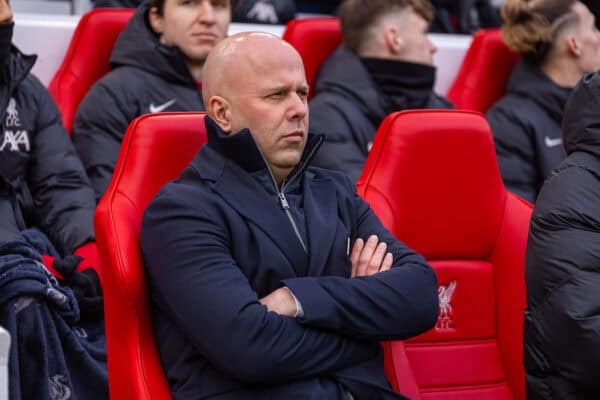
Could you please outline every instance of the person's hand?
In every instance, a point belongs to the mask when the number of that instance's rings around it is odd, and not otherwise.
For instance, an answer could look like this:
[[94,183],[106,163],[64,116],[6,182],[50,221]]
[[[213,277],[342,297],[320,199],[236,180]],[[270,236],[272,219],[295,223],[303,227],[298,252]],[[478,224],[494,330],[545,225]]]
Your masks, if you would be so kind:
[[276,313],[280,315],[291,317],[295,317],[297,312],[296,302],[289,289],[285,287],[280,287],[282,288],[277,289],[268,295],[258,300],[260,303],[267,307],[268,310]]
[[351,277],[366,276],[372,275],[376,273],[385,271],[390,269],[393,263],[393,257],[392,253],[386,252],[387,248],[387,244],[379,241],[377,235],[371,235],[366,242],[359,238],[354,243],[350,257],[352,268]]

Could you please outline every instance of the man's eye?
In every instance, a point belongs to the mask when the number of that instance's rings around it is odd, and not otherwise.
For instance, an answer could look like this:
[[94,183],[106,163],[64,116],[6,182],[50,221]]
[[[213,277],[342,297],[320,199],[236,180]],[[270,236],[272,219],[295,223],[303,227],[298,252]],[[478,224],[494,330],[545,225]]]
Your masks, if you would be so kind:
[[227,0],[213,0],[211,3],[211,5],[215,8],[227,8],[229,4],[229,1]]

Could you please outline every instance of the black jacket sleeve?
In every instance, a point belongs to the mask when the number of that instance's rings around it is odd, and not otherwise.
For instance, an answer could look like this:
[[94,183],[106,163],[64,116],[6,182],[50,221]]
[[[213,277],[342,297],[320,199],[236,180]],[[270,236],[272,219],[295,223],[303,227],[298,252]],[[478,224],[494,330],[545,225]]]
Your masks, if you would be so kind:
[[526,270],[528,307],[525,342],[526,360],[539,363],[536,367],[552,375],[560,374],[579,387],[600,391],[598,376],[600,369],[600,269],[600,194],[598,176],[582,168],[570,168],[548,181],[542,190],[531,223],[526,256]]
[[492,130],[500,172],[507,189],[529,201],[534,203],[538,191],[539,173],[536,166],[535,153],[535,145],[531,138],[535,135],[530,124],[523,121],[515,115],[513,110],[504,104],[496,104],[487,114],[487,119]]
[[47,91],[36,78],[32,78],[33,86],[39,107],[34,138],[32,159],[28,175],[28,180],[34,203],[37,219],[40,226],[63,255],[72,253],[75,249],[86,242],[94,240],[93,217],[95,206],[94,195],[80,160],[61,122],[59,111]]
[[393,254],[394,262],[390,270],[369,276],[350,278],[329,276],[317,277],[302,277],[285,280],[285,284],[301,303],[304,313],[303,323],[310,326],[328,329],[347,336],[372,340],[396,340],[409,338],[430,329],[435,324],[438,312],[437,279],[435,273],[421,256],[409,249],[390,234],[382,225],[367,203],[358,196],[354,196],[358,214],[357,237],[366,239],[373,234],[388,245],[388,251]]
[[324,135],[324,141],[310,165],[343,172],[354,182],[358,180],[370,148],[370,144],[377,128],[362,116],[357,114],[358,110],[354,107],[345,106],[342,100],[337,101],[332,97],[322,95],[316,97],[310,104],[310,130]]
[[93,86],[80,105],[76,114],[73,127],[73,142],[92,184],[97,202],[105,192],[111,179],[124,135],[129,124],[138,114],[134,104],[125,104],[125,95],[118,96],[112,89],[110,85],[101,80]]
[[323,330],[304,326],[295,319],[268,312],[230,254],[228,234],[222,224],[210,216],[175,193],[159,196],[146,211],[142,228],[141,243],[147,271],[156,289],[156,299],[190,340],[213,366],[242,381],[262,383],[284,382],[304,377],[325,375],[368,360],[377,354],[379,346],[376,342],[365,342]]

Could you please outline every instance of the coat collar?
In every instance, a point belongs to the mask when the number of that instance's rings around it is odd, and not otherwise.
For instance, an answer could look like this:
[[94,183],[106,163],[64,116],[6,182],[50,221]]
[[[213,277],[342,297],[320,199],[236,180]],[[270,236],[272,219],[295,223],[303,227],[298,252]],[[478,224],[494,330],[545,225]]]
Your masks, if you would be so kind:
[[1,67],[2,73],[2,87],[0,99],[0,115],[4,114],[10,98],[15,90],[28,75],[36,62],[37,56],[33,55],[24,55],[19,49],[13,45],[9,54],[9,57]]
[[[225,134],[211,117],[205,116],[205,124],[207,135],[207,142],[206,147],[214,151],[226,161],[232,162],[245,171],[250,173],[262,170],[268,168],[262,154],[252,136],[249,129],[244,129],[235,134]],[[290,177],[302,172],[308,165],[318,150],[323,140],[323,135],[313,134],[309,133],[307,142],[299,163],[294,170],[290,173]],[[212,171],[212,179],[216,178],[214,174],[220,171]],[[205,175],[204,178],[211,178]]]
[[265,233],[280,249],[286,256],[298,275],[304,275],[308,265],[308,275],[318,274],[323,268],[330,251],[337,224],[330,222],[336,220],[337,204],[335,187],[327,176],[305,169],[322,141],[322,135],[310,135],[299,166],[289,175],[301,180],[303,195],[302,199],[307,229],[309,255],[305,253],[282,207],[278,197],[273,194],[273,190],[266,188],[250,174],[266,169],[266,164],[248,129],[233,135],[225,135],[214,121],[206,116],[207,143],[192,162],[191,167],[202,178],[213,182],[211,188],[228,204]]

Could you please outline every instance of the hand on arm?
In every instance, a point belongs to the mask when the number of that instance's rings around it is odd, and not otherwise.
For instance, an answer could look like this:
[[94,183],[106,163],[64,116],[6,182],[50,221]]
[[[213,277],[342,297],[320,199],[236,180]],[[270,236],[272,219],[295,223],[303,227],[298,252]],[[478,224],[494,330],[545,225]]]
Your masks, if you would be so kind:
[[304,325],[330,330],[349,337],[373,340],[389,340],[404,339],[420,333],[430,328],[436,323],[438,308],[437,283],[435,274],[422,257],[397,240],[386,230],[370,208],[362,199],[357,198],[358,218],[356,237],[364,237],[371,235],[365,242],[359,239],[354,244],[350,257],[352,280],[342,276],[313,276],[285,279],[284,283],[299,301],[304,311],[304,317],[299,319]]
[[[304,326],[296,319],[283,316],[296,314],[296,307],[292,295],[283,287],[261,299],[258,298],[247,277],[233,258],[228,244],[231,239],[221,223],[213,216],[218,213],[198,209],[198,196],[194,191],[190,194],[177,192],[159,195],[145,212],[141,236],[141,243],[147,272],[153,288],[152,295],[187,338],[214,367],[241,381],[273,384],[311,376],[330,374],[342,368],[360,363],[375,356],[379,350],[376,343],[349,338],[327,331]],[[206,205],[211,202],[203,198]]]
[[[387,247],[387,243],[379,242],[377,235],[371,235],[366,242],[359,238],[355,243],[350,258],[352,266],[351,277],[368,276],[380,272],[386,271],[390,269],[393,263],[393,255],[389,252],[386,253]],[[259,300],[268,310],[283,316],[292,317],[298,317],[298,312],[297,301],[291,292],[287,287],[281,287]]]
[[375,235],[371,235],[366,242],[360,238],[354,243],[350,258],[352,268],[351,277],[368,276],[372,275],[376,273],[386,271],[390,269],[393,263],[393,255],[389,252],[386,253],[387,245],[385,242],[379,242],[379,238]]
[[290,317],[296,317],[297,311],[296,301],[290,291],[287,287],[281,287],[272,292],[268,295],[260,299],[259,302],[265,306],[266,306],[269,311],[272,311],[280,315]]

